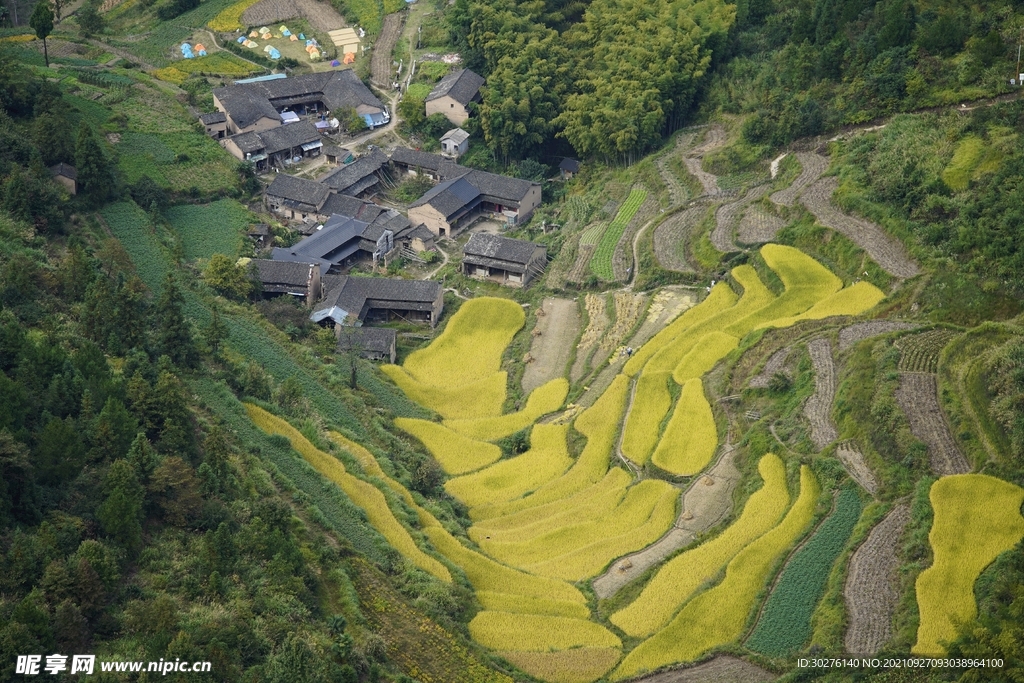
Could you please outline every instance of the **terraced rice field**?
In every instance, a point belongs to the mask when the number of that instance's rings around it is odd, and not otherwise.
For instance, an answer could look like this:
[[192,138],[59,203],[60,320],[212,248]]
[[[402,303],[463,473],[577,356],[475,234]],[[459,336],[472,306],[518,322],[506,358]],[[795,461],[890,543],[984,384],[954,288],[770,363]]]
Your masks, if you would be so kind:
[[612,281],[615,277],[612,260],[615,250],[628,225],[643,204],[647,196],[647,191],[642,188],[633,188],[631,192],[606,230],[602,233],[590,262],[591,271],[603,280]]
[[733,240],[733,235],[739,219],[743,214],[748,206],[762,197],[770,189],[766,183],[752,188],[740,199],[722,204],[716,212],[716,225],[710,236],[711,243],[715,248],[724,253],[732,252],[738,250]]
[[843,465],[849,475],[866,491],[873,496],[877,493],[878,483],[872,471],[868,466],[864,457],[854,442],[848,441],[837,445],[836,456]]
[[791,347],[784,347],[773,353],[765,363],[760,373],[754,376],[749,380],[748,385],[752,388],[767,389],[771,380],[776,374],[785,372],[785,365],[792,351]]
[[932,374],[918,373],[900,373],[899,386],[895,394],[896,401],[906,416],[912,433],[927,445],[932,470],[937,474],[942,475],[965,473],[971,469],[955,442],[938,401],[938,390],[936,376]]
[[883,334],[914,329],[916,325],[912,323],[892,320],[873,320],[853,324],[843,328],[839,333],[839,352],[845,351],[861,341]]
[[804,189],[818,180],[827,169],[830,163],[828,158],[814,152],[797,152],[796,156],[801,165],[801,173],[790,186],[771,195],[770,200],[774,203],[785,206],[793,206]]
[[830,443],[838,438],[838,432],[831,416],[836,387],[836,373],[831,351],[831,343],[826,337],[811,341],[807,346],[815,374],[815,391],[805,404],[804,413],[811,427],[811,440],[819,450],[823,449]]
[[523,409],[517,412],[494,417],[454,420],[445,420],[444,425],[461,435],[480,441],[496,441],[528,427],[544,415],[557,411],[564,402],[569,390],[569,382],[562,377],[550,381],[531,392]]
[[897,340],[895,344],[901,351],[901,355],[898,368],[902,372],[936,373],[938,369],[939,357],[942,350],[959,332],[955,330],[941,328],[910,335],[904,336]]
[[774,241],[779,231],[787,224],[783,219],[759,207],[755,206],[749,208],[744,212],[736,229],[736,241],[742,245],[751,245]]
[[663,268],[679,272],[696,272],[685,256],[685,245],[693,230],[700,222],[707,210],[706,204],[698,203],[697,205],[684,209],[672,215],[656,227],[653,236],[653,247],[655,255],[659,263]]
[[670,473],[681,476],[692,476],[703,470],[710,462],[718,446],[717,429],[711,407],[705,396],[701,379],[695,378],[686,382],[664,434],[652,456],[653,464]]

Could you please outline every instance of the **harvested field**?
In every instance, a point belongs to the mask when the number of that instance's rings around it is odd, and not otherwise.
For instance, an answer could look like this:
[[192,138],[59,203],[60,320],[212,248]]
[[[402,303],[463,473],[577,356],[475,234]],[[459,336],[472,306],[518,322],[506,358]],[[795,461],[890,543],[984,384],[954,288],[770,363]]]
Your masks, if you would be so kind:
[[850,476],[873,497],[876,493],[878,485],[873,473],[867,465],[863,455],[857,447],[856,443],[852,441],[847,441],[842,443],[837,447],[836,456],[842,463]]
[[685,244],[693,229],[702,219],[706,211],[706,205],[698,202],[696,205],[676,213],[665,220],[655,229],[653,237],[653,247],[656,258],[662,267],[679,272],[695,272],[693,268],[684,256]]
[[790,347],[785,347],[775,352],[767,361],[762,369],[761,373],[751,378],[747,384],[752,388],[757,388],[764,389],[768,387],[770,381],[774,375],[781,372],[785,373],[785,365],[791,351]]
[[804,412],[811,426],[811,439],[819,450],[838,438],[838,431],[831,417],[831,413],[836,387],[836,373],[831,351],[831,342],[827,339],[814,339],[807,346],[815,372],[815,391],[805,404]]
[[677,206],[689,197],[689,192],[682,184],[677,176],[669,167],[669,161],[675,156],[692,145],[695,138],[695,133],[685,133],[678,136],[672,151],[659,158],[656,165],[660,175],[665,183],[669,193],[670,206]]
[[[588,324],[577,346],[577,355],[570,374],[571,381],[575,382],[580,380],[586,371],[588,356],[592,348],[596,346],[609,326],[610,322],[606,312],[605,299],[603,295],[592,294],[588,293],[585,298],[585,303],[588,319]],[[592,360],[591,367],[603,362],[603,358],[598,358],[599,353],[595,353],[595,357]]]
[[241,23],[246,26],[265,26],[289,19],[297,16],[306,19],[317,30],[325,33],[346,26],[344,18],[327,3],[321,3],[314,0],[262,0],[244,11],[241,16]]
[[882,227],[870,221],[844,213],[834,206],[830,200],[838,185],[838,178],[831,177],[820,179],[806,189],[801,196],[802,201],[821,224],[846,236],[863,249],[883,270],[900,279],[916,276],[919,271],[917,264],[911,259],[903,245],[895,238],[886,233]]
[[906,416],[912,433],[927,445],[932,469],[934,473],[940,476],[970,472],[970,467],[954,441],[944,415],[939,405],[936,375],[929,373],[919,373],[901,372],[899,386],[895,394],[896,401]]
[[596,244],[584,244],[581,239],[577,254],[577,258],[566,277],[567,282],[581,283],[585,281],[590,273],[589,263],[595,251]]
[[777,234],[786,224],[784,220],[757,207],[751,207],[743,215],[736,230],[736,241],[741,244],[755,244],[773,241]]
[[640,316],[647,298],[642,294],[622,291],[616,291],[614,296],[616,319],[610,330],[599,342],[599,348],[606,350],[614,350],[624,341],[627,334],[632,330]]
[[684,494],[680,515],[672,529],[655,543],[634,554],[626,556],[617,561],[603,574],[594,580],[592,585],[599,599],[606,599],[680,548],[692,542],[697,535],[706,531],[720,522],[732,508],[732,494],[741,476],[734,463],[735,446],[728,444],[723,447],[718,461],[705,475],[694,480]]
[[839,352],[845,351],[861,341],[871,337],[892,332],[914,329],[917,325],[908,322],[884,320],[877,320],[858,323],[843,328],[839,333]]
[[630,220],[614,248],[612,259],[612,267],[615,281],[627,282],[634,266],[633,259],[633,243],[637,232],[653,218],[658,211],[658,203],[653,195],[648,194],[641,206]]
[[710,240],[713,246],[720,251],[727,252],[738,251],[733,241],[733,232],[739,217],[749,205],[764,195],[771,188],[766,184],[749,189],[743,197],[731,202],[726,203],[720,206],[716,213],[716,225],[710,236]]
[[387,15],[384,19],[382,30],[373,46],[371,65],[371,78],[374,84],[379,87],[389,89],[394,79],[393,51],[401,34],[405,13],[394,13]]
[[828,158],[813,152],[797,152],[796,156],[802,167],[801,173],[790,186],[771,195],[770,199],[773,203],[785,206],[793,206],[802,190],[818,180],[827,169],[830,163]]
[[875,526],[864,542],[855,552],[850,561],[844,591],[847,613],[848,625],[845,637],[845,649],[849,654],[870,656],[876,654],[892,636],[892,616],[899,598],[897,573],[900,562],[896,552],[904,529],[910,517],[909,505],[901,504],[893,508],[879,524]]
[[959,332],[948,329],[935,329],[918,334],[902,337],[894,344],[902,351],[898,367],[900,372],[912,372],[935,373],[938,369],[939,356],[942,350],[953,337],[957,336]]
[[778,678],[775,674],[736,657],[726,655],[716,657],[704,663],[691,667],[662,672],[641,678],[636,679],[631,683],[766,683]]
[[576,302],[569,299],[547,298],[542,303],[538,316],[530,351],[532,362],[527,363],[522,379],[523,390],[528,393],[550,380],[563,376],[580,330],[580,320]]
[[691,152],[684,160],[686,167],[700,182],[706,195],[717,195],[721,193],[716,176],[705,171],[702,167],[702,159],[705,154],[724,145],[726,141],[725,130],[720,126],[716,125],[709,128],[702,144]]

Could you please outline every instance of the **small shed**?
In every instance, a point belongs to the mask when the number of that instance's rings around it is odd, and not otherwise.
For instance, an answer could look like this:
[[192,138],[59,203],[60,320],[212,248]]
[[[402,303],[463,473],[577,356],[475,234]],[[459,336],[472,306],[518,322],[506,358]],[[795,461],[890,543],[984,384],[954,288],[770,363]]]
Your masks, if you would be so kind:
[[264,223],[251,225],[246,235],[255,243],[258,248],[262,248],[272,241],[272,233],[269,225]]
[[204,127],[207,135],[215,139],[221,139],[226,137],[227,133],[227,116],[222,112],[216,111],[214,112],[201,114],[199,117],[200,121]]
[[474,233],[464,248],[463,273],[472,277],[491,280],[508,286],[519,287],[526,287],[532,279],[541,273],[547,265],[547,252],[545,246],[526,241],[513,239],[487,233]]
[[321,151],[326,157],[328,163],[334,165],[347,164],[354,160],[354,156],[350,150],[334,145],[325,145]]
[[468,152],[470,135],[464,130],[460,128],[456,128],[448,131],[440,138],[442,155],[452,158],[457,158]]
[[578,160],[571,158],[564,158],[559,166],[560,173],[562,178],[567,180],[572,178],[575,174],[579,172],[580,164]]
[[348,326],[340,328],[338,338],[337,351],[342,354],[352,352],[358,353],[361,357],[377,361],[383,361],[394,364],[396,359],[396,343],[397,335],[395,329],[372,327],[357,327]]
[[323,293],[321,277],[321,268],[317,262],[291,262],[260,259],[254,259],[249,262],[254,266],[251,276],[258,281],[265,296],[287,294],[304,300],[306,306],[311,306],[320,299]]
[[56,181],[68,189],[71,195],[77,194],[77,171],[75,167],[65,163],[61,162],[49,169],[52,176]]

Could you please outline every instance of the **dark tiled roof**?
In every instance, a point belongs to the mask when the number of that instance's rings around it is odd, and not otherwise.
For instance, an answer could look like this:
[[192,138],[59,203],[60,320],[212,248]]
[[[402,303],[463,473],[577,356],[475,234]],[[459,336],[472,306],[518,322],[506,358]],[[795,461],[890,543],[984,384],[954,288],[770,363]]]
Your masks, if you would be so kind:
[[573,173],[578,172],[581,163],[577,160],[572,158],[564,158],[560,165],[559,164],[559,169],[565,171]]
[[486,233],[474,233],[464,248],[465,262],[473,263],[478,258],[515,264],[525,268],[529,263],[539,245],[529,242]]
[[214,89],[213,93],[225,111],[240,128],[245,128],[265,117],[281,122],[277,111],[266,97],[257,91],[250,88],[250,84],[228,86]]
[[320,141],[320,135],[314,124],[308,121],[294,123],[280,126],[256,133],[263,142],[267,153],[272,154],[291,149],[312,142]]
[[540,185],[534,182],[479,170],[472,169],[463,177],[479,190],[480,194],[496,200],[519,203],[524,199],[531,187]]
[[464,105],[472,101],[485,81],[483,77],[468,69],[462,69],[446,75],[431,91],[425,101],[431,101],[446,96],[452,97],[456,101]]
[[324,205],[330,194],[329,188],[317,182],[284,174],[277,174],[266,190],[266,195],[277,197],[290,201],[315,207],[319,209]]
[[365,352],[379,353],[389,355],[396,341],[396,330],[388,328],[364,327],[347,327],[342,330],[337,347],[338,351],[348,351],[350,343],[356,349]]
[[476,201],[480,194],[479,190],[464,178],[460,177],[445,181],[437,185],[426,193],[418,200],[409,206],[412,208],[425,205],[430,206],[447,218],[455,214]]
[[408,166],[426,169],[436,172],[444,179],[457,177],[466,173],[469,169],[439,155],[424,152],[398,146],[392,153],[391,162]]
[[428,311],[432,309],[435,301],[442,296],[443,290],[442,283],[435,281],[411,280],[345,276],[334,281],[323,301],[315,308],[311,318],[318,322],[330,316],[337,321],[346,314],[362,319],[370,308],[385,308],[395,310],[407,310]]
[[62,176],[73,180],[77,179],[77,171],[75,167],[62,162],[48,168],[53,176]]
[[250,262],[255,265],[256,275],[263,286],[264,291],[271,292],[304,292],[308,289],[311,269],[318,266],[313,262],[294,262],[260,259],[255,259]]
[[368,224],[354,218],[337,215],[332,215],[321,229],[289,248],[289,252],[296,255],[305,255],[320,259],[325,259],[336,265],[340,263],[360,249],[359,241]]
[[267,236],[271,234],[270,226],[268,224],[260,223],[251,226],[248,232],[248,235],[253,236]]
[[257,133],[253,132],[244,132],[226,138],[232,141],[239,149],[244,154],[255,154],[264,150],[265,146],[263,141]]
[[217,111],[210,113],[204,113],[199,116],[200,121],[205,125],[212,125],[226,122],[226,116],[223,112]]
[[314,263],[320,267],[321,275],[326,280],[327,273],[333,264],[328,260],[294,252],[289,248],[275,247],[272,251],[272,258],[274,261],[307,263]]
[[333,189],[345,194],[357,195],[375,182],[375,177],[367,186],[366,182],[379,171],[382,166],[388,162],[388,158],[380,149],[375,149],[369,154],[361,157],[347,165],[338,168],[321,177],[318,181]]
[[324,145],[322,149],[322,154],[344,158],[351,154],[351,150],[334,145]]

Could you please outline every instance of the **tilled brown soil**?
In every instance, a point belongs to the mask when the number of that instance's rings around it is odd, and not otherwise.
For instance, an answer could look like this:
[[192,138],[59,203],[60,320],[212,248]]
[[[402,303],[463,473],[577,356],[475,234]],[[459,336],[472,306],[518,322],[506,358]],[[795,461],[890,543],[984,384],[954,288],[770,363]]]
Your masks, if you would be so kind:
[[530,352],[532,362],[527,364],[522,377],[522,388],[526,394],[548,381],[563,376],[574,345],[580,332],[580,320],[576,302],[568,299],[556,298],[545,298],[540,306],[545,315],[539,316],[535,330],[540,333],[533,336]]
[[742,216],[736,230],[736,241],[741,244],[758,244],[773,241],[778,233],[786,224],[784,220],[757,207],[750,207]]
[[813,152],[797,152],[796,156],[802,167],[801,173],[790,186],[771,195],[770,199],[773,203],[785,206],[793,206],[803,189],[818,180],[827,169],[830,162],[828,158]]
[[697,178],[703,187],[705,194],[716,195],[720,193],[717,176],[707,172],[702,167],[702,159],[705,154],[724,145],[726,141],[725,130],[720,126],[715,125],[709,128],[702,144],[691,152],[684,160],[686,166],[689,172]]
[[839,333],[839,352],[845,351],[859,342],[874,336],[894,332],[915,329],[917,325],[909,322],[886,320],[876,320],[857,323],[843,328]]
[[852,478],[874,497],[877,491],[877,480],[867,464],[863,455],[857,447],[856,442],[848,441],[837,446],[836,455]]
[[831,417],[831,411],[836,389],[836,373],[831,351],[831,343],[827,338],[812,340],[807,346],[815,372],[815,390],[804,406],[804,412],[811,426],[811,439],[819,450],[838,438],[838,431]]
[[658,159],[656,166],[669,192],[670,206],[676,206],[682,203],[689,196],[689,192],[682,184],[677,176],[668,165],[671,159],[691,146],[695,138],[695,133],[685,133],[678,136],[672,151]]
[[896,401],[906,416],[912,433],[927,445],[932,471],[939,476],[969,472],[970,468],[965,458],[956,445],[938,401],[938,392],[936,376],[930,373],[901,372],[899,386],[895,394]]
[[683,256],[686,241],[689,237],[693,229],[701,220],[707,210],[707,206],[701,202],[669,217],[656,228],[653,237],[653,246],[656,258],[663,268],[680,272],[694,272],[694,269]]
[[379,87],[390,89],[393,78],[394,68],[393,61],[393,52],[401,33],[405,13],[393,13],[385,16],[381,32],[373,46],[371,65],[372,81]]
[[765,683],[775,680],[778,676],[747,661],[731,656],[723,655],[692,667],[663,672],[636,679],[631,683]]
[[899,540],[910,517],[909,505],[901,504],[893,508],[886,516],[870,533],[865,541],[854,553],[850,561],[844,591],[848,621],[845,637],[845,648],[848,653],[858,655],[875,655],[892,636],[892,616],[899,598],[897,572],[900,564],[896,550],[899,545]]
[[346,26],[344,18],[328,4],[309,0],[262,0],[244,10],[241,16],[241,23],[246,26],[263,26],[272,24],[298,16],[305,18],[316,30],[326,33]]
[[784,372],[786,362],[789,357],[791,350],[789,347],[784,347],[775,352],[766,362],[760,373],[754,376],[749,380],[748,385],[752,388],[767,388],[772,377],[779,372]]
[[749,205],[764,195],[770,187],[766,184],[749,189],[742,198],[722,204],[716,212],[716,225],[710,236],[710,240],[714,247],[722,252],[736,251],[737,248],[733,241],[733,231],[736,226],[738,219]]

